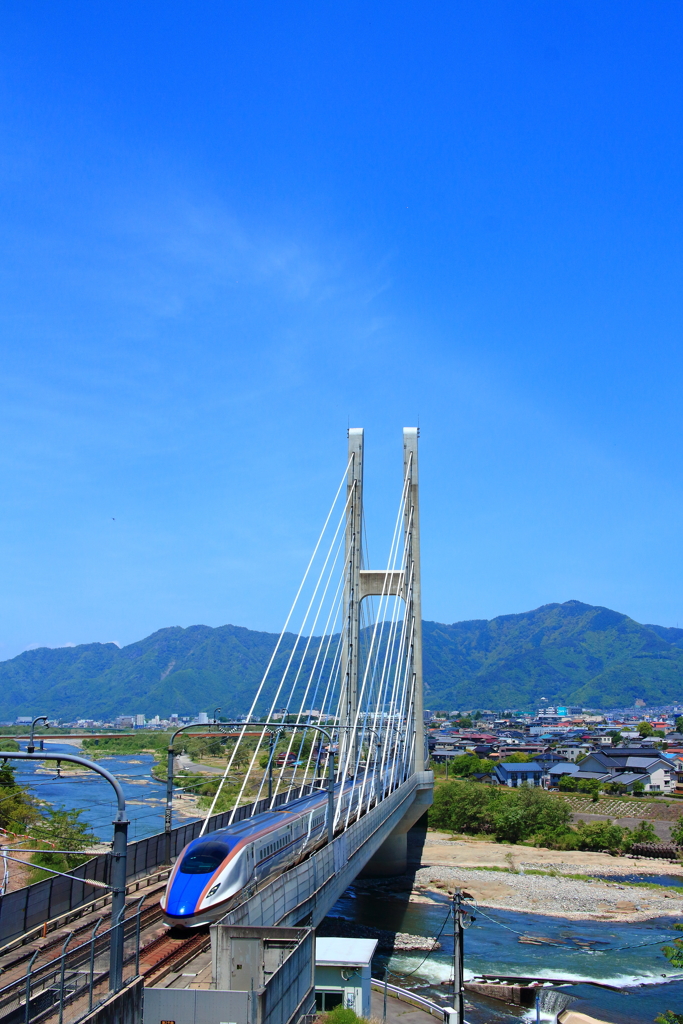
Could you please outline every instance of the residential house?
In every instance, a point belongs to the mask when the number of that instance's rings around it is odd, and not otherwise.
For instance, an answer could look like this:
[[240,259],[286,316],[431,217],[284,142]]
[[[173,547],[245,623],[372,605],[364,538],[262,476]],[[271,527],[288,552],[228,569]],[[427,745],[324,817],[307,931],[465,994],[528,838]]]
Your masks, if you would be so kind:
[[636,782],[643,783],[645,792],[669,793],[674,791],[677,783],[676,772],[672,762],[651,748],[622,748],[604,749],[590,752],[582,762],[577,778],[583,776],[598,777],[602,784],[617,783],[625,786],[631,792]]
[[556,748],[557,754],[567,760],[574,762],[588,754],[592,749],[592,745],[588,743],[567,743]]
[[542,786],[543,770],[541,765],[536,762],[500,762],[495,767],[495,774],[500,784],[514,788],[526,783],[532,786]]
[[550,765],[545,772],[544,778],[548,788],[558,788],[561,778],[565,775],[575,775],[579,769],[578,765],[574,762],[569,762],[565,761]]

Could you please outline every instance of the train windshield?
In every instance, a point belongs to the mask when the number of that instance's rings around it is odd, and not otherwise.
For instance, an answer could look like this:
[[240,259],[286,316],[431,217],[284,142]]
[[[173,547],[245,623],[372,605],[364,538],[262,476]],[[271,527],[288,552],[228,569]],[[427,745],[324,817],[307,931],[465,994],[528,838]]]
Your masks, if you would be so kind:
[[180,872],[188,874],[202,874],[213,873],[220,865],[230,852],[230,848],[227,843],[213,840],[199,844],[188,852],[183,858],[180,865]]

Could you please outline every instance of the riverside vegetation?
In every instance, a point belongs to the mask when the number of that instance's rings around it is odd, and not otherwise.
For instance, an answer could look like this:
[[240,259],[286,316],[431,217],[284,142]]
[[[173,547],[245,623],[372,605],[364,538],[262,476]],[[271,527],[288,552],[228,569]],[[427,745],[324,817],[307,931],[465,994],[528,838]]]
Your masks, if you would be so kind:
[[[40,852],[32,854],[29,862],[33,867],[30,878],[32,882],[48,876],[52,873],[39,869],[43,867],[66,873],[89,858],[78,853],[97,841],[87,824],[80,820],[81,811],[52,808],[35,798],[27,787],[17,783],[14,770],[8,763],[0,766],[0,828],[11,843],[25,838],[30,841],[31,846],[39,848]],[[9,744],[5,742],[5,749],[10,749]],[[75,851],[66,853],[60,851]]]
[[[228,736],[200,736],[189,733],[180,733],[173,743],[175,755],[185,754],[198,765],[214,770],[215,774],[200,771],[198,767],[174,771],[174,786],[196,796],[199,810],[208,810],[217,791],[227,763],[233,758],[230,774],[222,787],[215,809],[215,813],[233,809],[238,797],[246,771],[252,759],[258,740],[258,736],[246,736],[235,753],[235,740]],[[145,730],[127,735],[83,739],[83,749],[89,757],[124,756],[150,752],[156,760],[151,773],[158,781],[165,781],[167,770],[166,757],[171,734]],[[296,765],[288,765],[286,769],[277,766],[277,761],[287,754],[292,733],[286,733],[276,744],[274,754],[273,777],[276,782],[282,770],[287,786],[292,778],[294,786],[300,781]],[[251,775],[243,796],[245,803],[256,796],[269,760],[268,749],[262,743],[257,760],[257,768]],[[297,762],[306,763],[311,753],[313,736],[294,738],[291,751]]]
[[[467,779],[440,784],[435,790],[433,806],[429,809],[429,825],[434,828],[503,842],[529,844],[553,849],[598,851],[607,850],[611,853],[628,853],[634,843],[658,842],[652,823],[643,821],[633,830],[619,826],[610,821],[580,822],[575,828],[571,823],[572,809],[566,800],[542,789],[525,784],[518,788],[486,785]],[[672,829],[672,840],[683,843],[683,815]]]

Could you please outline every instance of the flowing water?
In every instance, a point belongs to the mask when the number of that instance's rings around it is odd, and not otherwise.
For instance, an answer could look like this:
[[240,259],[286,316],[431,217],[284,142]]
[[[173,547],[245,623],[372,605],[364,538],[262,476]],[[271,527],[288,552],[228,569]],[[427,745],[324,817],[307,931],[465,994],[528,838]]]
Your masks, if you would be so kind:
[[[82,810],[82,821],[87,822],[99,840],[109,842],[112,838],[112,822],[116,814],[116,799],[113,789],[107,781],[94,773],[72,777],[66,772],[59,776],[53,761],[37,762],[14,761],[16,781],[28,786],[36,797],[56,807]],[[148,753],[98,758],[98,763],[116,777],[124,791],[129,827],[129,842],[164,831],[165,785],[152,777],[153,756]],[[45,743],[45,752],[84,755],[79,748],[71,743]],[[174,809],[174,825],[189,820]]]
[[683,887],[683,875],[663,874],[649,874],[645,875],[635,874],[611,874],[609,875],[594,875],[593,877],[600,878],[609,882],[630,883],[649,882],[664,886],[677,887]]
[[[658,1012],[683,1007],[683,972],[673,970],[660,949],[678,935],[672,929],[675,918],[662,918],[631,924],[596,921],[569,921],[563,918],[481,908],[474,923],[465,932],[465,961],[466,979],[476,974],[511,975],[563,980],[570,984],[561,989],[561,996],[545,992],[543,1017],[551,1021],[572,997],[572,1008],[620,1024],[651,1024]],[[409,903],[398,897],[350,887],[331,912],[363,924],[422,935],[438,936],[442,948],[433,954],[406,953],[377,957],[373,969],[380,978],[387,963],[392,983],[416,989],[440,1003],[452,1005],[452,923],[445,898],[435,897],[434,903]],[[486,1024],[518,1018],[531,1020],[535,1013],[467,992],[467,1018],[470,1024]],[[519,941],[520,936],[540,938],[542,945]],[[585,981],[600,982],[611,987],[603,990]]]

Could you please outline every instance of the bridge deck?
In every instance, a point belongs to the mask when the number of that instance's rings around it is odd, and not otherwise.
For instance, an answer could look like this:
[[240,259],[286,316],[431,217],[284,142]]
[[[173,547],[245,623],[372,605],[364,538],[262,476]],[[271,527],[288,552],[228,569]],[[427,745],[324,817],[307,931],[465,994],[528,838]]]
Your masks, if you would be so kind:
[[286,926],[304,923],[316,927],[402,819],[418,794],[433,789],[433,775],[429,770],[415,773],[398,788],[347,829],[330,844],[324,847],[305,861],[279,876],[243,904],[228,913],[223,920],[224,924],[248,926]]

